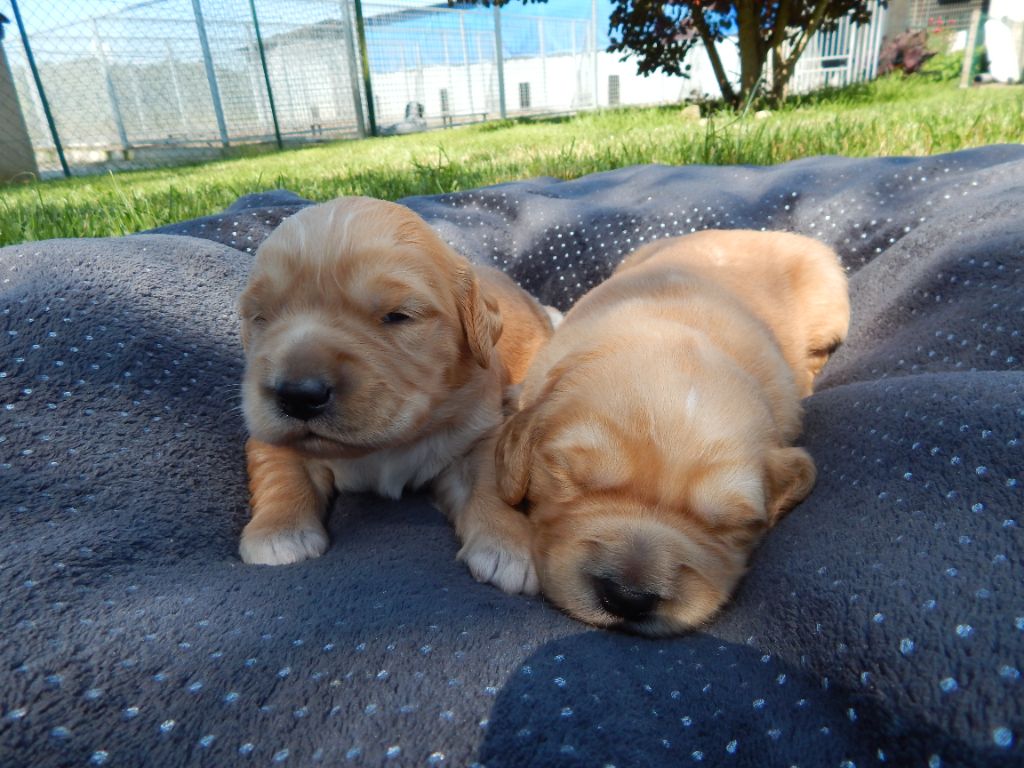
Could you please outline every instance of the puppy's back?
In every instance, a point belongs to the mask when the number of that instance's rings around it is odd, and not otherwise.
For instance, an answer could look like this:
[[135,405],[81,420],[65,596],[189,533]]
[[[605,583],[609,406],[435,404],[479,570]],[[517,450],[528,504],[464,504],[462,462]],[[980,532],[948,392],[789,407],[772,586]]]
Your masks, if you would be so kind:
[[751,312],[770,328],[794,374],[802,395],[809,395],[813,390],[813,382],[830,355],[847,336],[850,310],[846,275],[834,251],[815,239],[791,233],[744,230],[708,230],[690,235],[657,241],[641,248],[626,258],[616,271],[616,275],[637,270],[651,270],[670,265],[680,268],[711,281],[734,296]]

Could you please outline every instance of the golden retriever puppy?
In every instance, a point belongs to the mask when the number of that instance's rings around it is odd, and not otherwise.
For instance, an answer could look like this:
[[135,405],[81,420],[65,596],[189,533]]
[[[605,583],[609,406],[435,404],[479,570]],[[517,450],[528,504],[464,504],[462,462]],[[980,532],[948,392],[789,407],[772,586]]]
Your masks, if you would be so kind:
[[833,251],[813,240],[792,234],[745,231],[708,231],[651,243],[628,257],[608,280],[585,295],[565,317],[548,344],[538,353],[522,386],[518,413],[505,423],[496,451],[498,487],[506,503],[523,506],[534,525],[533,554],[543,593],[579,620],[654,636],[681,632],[709,619],[729,598],[745,571],[749,555],[767,529],[810,492],[817,474],[810,455],[792,444],[801,431],[801,397],[810,393],[816,375],[848,331],[849,307],[846,277]]
[[459,553],[476,577],[510,592],[536,592],[537,585],[529,548],[530,526],[523,516],[500,501],[493,484],[494,431],[501,424],[504,389],[522,379],[536,350],[551,334],[551,319],[541,306],[499,270],[474,266],[447,246],[422,219],[404,206],[356,196],[310,207],[285,220],[259,248],[249,282],[240,300],[241,334],[247,357],[242,388],[244,417],[251,436],[246,445],[253,517],[242,533],[239,552],[246,563],[282,565],[322,555],[329,543],[323,520],[335,491],[370,491],[396,499],[406,490],[432,484],[437,503],[454,524],[463,546]]

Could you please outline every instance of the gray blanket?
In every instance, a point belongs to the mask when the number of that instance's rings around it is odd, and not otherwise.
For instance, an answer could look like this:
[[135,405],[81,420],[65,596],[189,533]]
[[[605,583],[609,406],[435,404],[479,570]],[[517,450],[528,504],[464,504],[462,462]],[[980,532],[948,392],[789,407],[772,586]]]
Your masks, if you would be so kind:
[[544,179],[406,202],[464,254],[507,270],[542,300],[566,308],[635,246],[650,239],[712,227],[780,228],[815,236],[837,248],[851,275],[853,330],[808,403],[804,442],[820,466],[818,488],[767,538],[735,600],[717,620],[687,637],[654,641],[589,629],[537,598],[511,597],[476,582],[455,559],[455,536],[426,498],[343,497],[330,517],[331,548],[321,559],[281,568],[243,566],[235,550],[248,511],[238,384],[242,361],[235,308],[255,247],[278,222],[307,202],[284,192],[245,197],[223,215],[124,238],[29,243],[0,250],[0,766],[268,765],[723,766],[1024,765],[1024,548],[1021,513],[1024,508],[1024,146],[1002,146],[922,159],[810,159],[776,167],[637,167],[566,182]]

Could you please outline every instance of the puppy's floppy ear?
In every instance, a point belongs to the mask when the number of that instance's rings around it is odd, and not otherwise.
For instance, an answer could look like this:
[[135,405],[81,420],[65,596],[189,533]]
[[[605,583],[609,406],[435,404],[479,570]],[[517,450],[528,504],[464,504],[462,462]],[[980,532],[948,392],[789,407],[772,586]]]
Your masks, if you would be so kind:
[[561,492],[569,497],[581,491],[599,492],[613,489],[627,482],[631,473],[630,461],[614,431],[596,418],[586,421],[579,421],[550,436],[544,446],[542,458],[551,475],[557,479]]
[[[527,405],[505,422],[497,441],[495,455],[498,491],[503,500],[511,506],[517,506],[526,496],[529,488],[531,472],[535,457],[535,447],[542,437],[543,421],[551,411],[554,394],[566,375],[577,367],[579,355],[570,355],[548,372],[546,381],[540,393]],[[517,386],[508,390],[518,398],[521,388]]]
[[503,500],[511,506],[515,506],[525,499],[529,487],[534,448],[537,439],[536,418],[539,408],[539,403],[534,403],[528,408],[519,412],[506,422],[498,438],[495,451],[495,467],[499,494]]
[[502,318],[496,301],[484,292],[471,268],[459,269],[457,279],[456,300],[460,319],[471,352],[476,362],[483,368],[489,368],[492,351],[502,332]]
[[768,525],[772,526],[784,515],[804,499],[813,488],[816,480],[816,468],[812,459],[805,449],[795,447],[774,448],[769,453],[766,464]]

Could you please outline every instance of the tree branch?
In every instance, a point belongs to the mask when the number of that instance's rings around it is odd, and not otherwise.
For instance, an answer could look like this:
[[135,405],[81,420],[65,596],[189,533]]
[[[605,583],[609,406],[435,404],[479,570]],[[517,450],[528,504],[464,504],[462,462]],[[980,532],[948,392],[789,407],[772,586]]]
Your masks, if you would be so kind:
[[704,18],[702,9],[693,7],[691,11],[691,19],[703,43],[722,93],[723,98],[734,105],[737,101],[736,96],[717,51],[715,40]]
[[775,101],[780,101],[784,95],[789,76],[787,68],[785,67],[784,46],[791,16],[791,3],[787,0],[780,0],[769,44],[772,55],[772,93]]
[[773,27],[769,45],[774,50],[781,47],[785,40],[785,36],[791,15],[791,4],[789,0],[780,0],[779,7]]
[[821,26],[823,22],[831,0],[818,0],[818,3],[813,12],[807,26],[802,29],[793,48],[789,57],[784,61],[784,65],[787,71],[792,69],[792,67],[802,54],[811,39]]

